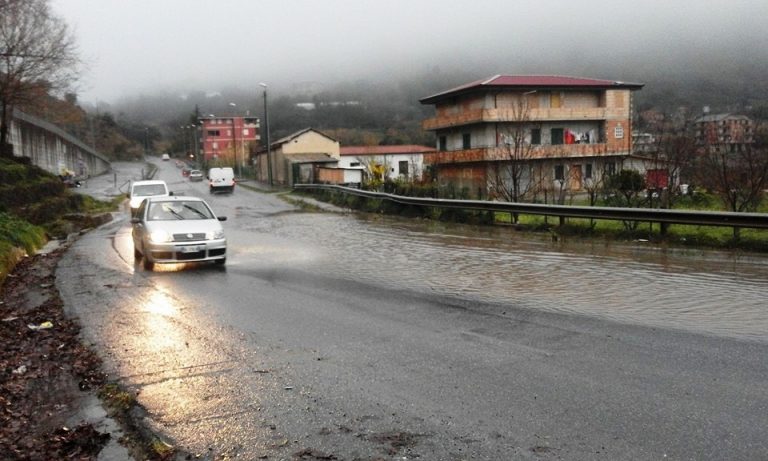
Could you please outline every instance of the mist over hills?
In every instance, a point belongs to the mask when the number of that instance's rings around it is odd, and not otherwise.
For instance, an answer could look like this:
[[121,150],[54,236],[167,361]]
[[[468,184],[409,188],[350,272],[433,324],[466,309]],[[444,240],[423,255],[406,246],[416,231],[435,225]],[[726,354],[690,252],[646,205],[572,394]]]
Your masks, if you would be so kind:
[[[529,59],[513,64],[464,60],[462,66],[450,67],[433,66],[415,70],[357,76],[333,80],[282,80],[268,88],[270,126],[273,140],[306,127],[329,131],[347,142],[392,144],[433,142],[430,134],[421,131],[421,121],[433,114],[433,107],[421,105],[419,99],[464,83],[498,74],[552,74],[600,78],[644,83],[645,87],[636,93],[635,106],[637,110],[653,109],[669,113],[683,109],[692,116],[701,112],[703,106],[709,106],[713,112],[739,112],[758,118],[768,118],[768,59],[759,59],[766,51],[736,53],[729,48],[716,53],[695,53],[672,60],[668,57],[663,60],[637,55],[597,62],[599,57],[586,57],[565,53],[553,63]],[[108,104],[99,103],[98,111],[112,113],[119,120],[153,126],[167,136],[189,121],[196,108],[204,115],[248,115],[262,118],[264,114],[263,89],[256,83],[246,85],[231,84],[197,89],[179,88],[149,91]]]

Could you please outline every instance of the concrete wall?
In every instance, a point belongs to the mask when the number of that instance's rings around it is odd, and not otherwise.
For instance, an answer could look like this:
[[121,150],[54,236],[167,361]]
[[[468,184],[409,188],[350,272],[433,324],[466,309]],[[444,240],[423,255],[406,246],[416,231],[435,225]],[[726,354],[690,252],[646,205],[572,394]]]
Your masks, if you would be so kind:
[[14,156],[30,158],[33,164],[53,174],[60,174],[64,168],[73,171],[77,177],[94,176],[111,171],[111,165],[109,160],[63,130],[50,123],[19,111],[15,111],[10,130],[10,142],[13,146]]

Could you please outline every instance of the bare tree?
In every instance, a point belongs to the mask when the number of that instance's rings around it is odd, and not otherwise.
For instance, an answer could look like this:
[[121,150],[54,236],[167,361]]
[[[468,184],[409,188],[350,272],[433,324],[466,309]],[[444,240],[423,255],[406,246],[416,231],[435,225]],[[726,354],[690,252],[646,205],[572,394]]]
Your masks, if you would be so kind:
[[14,108],[25,105],[33,105],[50,93],[68,88],[72,85],[80,64],[73,38],[63,20],[52,13],[48,0],[0,0],[0,155],[11,156],[12,151],[8,141],[10,122]]
[[364,168],[365,178],[364,177],[365,188],[372,190],[380,190],[389,177],[389,173],[391,170],[391,166],[387,156],[377,157],[362,156],[358,158],[360,165]]
[[[536,189],[536,177],[532,160],[534,156],[536,147],[533,143],[531,137],[534,126],[531,122],[527,96],[524,94],[516,97],[510,110],[510,117],[511,123],[506,131],[500,135],[502,143],[499,161],[493,162],[488,180],[489,194],[505,201],[518,202],[523,200]],[[513,214],[513,221],[517,223],[517,214]]]
[[718,195],[727,209],[734,212],[750,212],[756,210],[765,194],[765,190],[768,185],[768,147],[764,141],[760,140],[755,144],[745,144],[736,149],[730,149],[725,145],[709,146],[699,157],[697,173],[700,183],[708,189]]
[[[660,131],[657,135],[654,149],[651,155],[651,161],[653,168],[666,170],[670,188],[675,186],[683,176],[689,174],[696,156],[697,150],[695,138],[686,127],[678,126],[671,122],[667,122],[660,125]],[[675,195],[668,190],[661,195],[663,208],[672,208]],[[672,117],[665,117],[669,121]]]

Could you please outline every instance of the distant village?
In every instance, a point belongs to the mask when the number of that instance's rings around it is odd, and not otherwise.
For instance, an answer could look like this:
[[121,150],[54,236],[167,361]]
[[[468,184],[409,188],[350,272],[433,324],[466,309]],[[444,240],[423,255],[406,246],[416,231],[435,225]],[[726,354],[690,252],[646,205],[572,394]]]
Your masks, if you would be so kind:
[[[434,182],[439,187],[462,191],[465,198],[545,202],[596,190],[611,176],[622,170],[633,170],[644,177],[646,190],[683,195],[702,183],[702,159],[728,153],[733,165],[735,157],[750,154],[757,148],[757,123],[742,114],[712,113],[705,106],[698,116],[690,117],[682,111],[669,117],[655,110],[635,111],[633,100],[644,84],[576,77],[496,75],[423,97],[420,104],[434,107],[434,116],[422,121],[422,129],[434,135],[435,145],[342,145],[332,137],[311,127],[265,143],[265,128],[256,117],[214,116],[199,118],[200,145],[195,148],[201,162],[238,164],[249,168],[257,180],[283,185],[312,182],[358,185],[366,181]],[[296,103],[301,110],[316,111],[317,102]],[[323,104],[358,105],[357,100]]]

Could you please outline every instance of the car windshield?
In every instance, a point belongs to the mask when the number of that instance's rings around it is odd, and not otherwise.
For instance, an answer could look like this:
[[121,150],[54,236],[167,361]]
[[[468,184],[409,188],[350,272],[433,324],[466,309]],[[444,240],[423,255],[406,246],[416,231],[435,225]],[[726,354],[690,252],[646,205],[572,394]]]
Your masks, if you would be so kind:
[[164,195],[166,192],[165,186],[162,184],[153,184],[149,185],[138,185],[134,187],[133,192],[133,196],[147,196]]
[[172,202],[155,202],[150,204],[147,219],[150,221],[173,220],[192,220],[213,219],[213,215],[209,208],[201,201],[174,201]]

